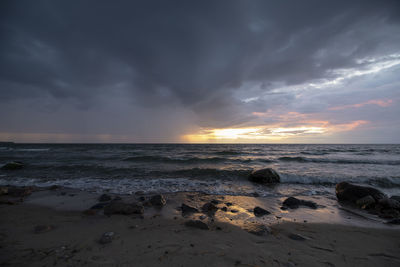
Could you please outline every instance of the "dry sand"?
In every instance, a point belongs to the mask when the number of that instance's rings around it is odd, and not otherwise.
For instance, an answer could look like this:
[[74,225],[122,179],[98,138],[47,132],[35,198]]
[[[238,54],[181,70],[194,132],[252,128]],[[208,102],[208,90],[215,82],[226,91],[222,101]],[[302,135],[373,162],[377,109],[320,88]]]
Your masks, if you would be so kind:
[[[316,210],[301,208],[291,211],[283,211],[278,208],[282,199],[262,199],[249,197],[211,196],[189,193],[167,195],[168,203],[161,209],[146,207],[145,215],[114,215],[107,217],[100,212],[94,215],[86,215],[81,212],[97,202],[97,194],[64,190],[65,194],[58,191],[46,191],[32,193],[23,203],[15,205],[0,205],[0,266],[369,266],[400,266],[400,230],[398,226],[389,226],[370,218],[365,218],[341,211],[334,200],[313,198],[316,203],[326,205]],[[185,219],[176,208],[183,202],[198,207],[211,199],[220,200],[219,208],[229,202],[233,203],[226,212],[219,210],[213,218],[200,213]],[[256,223],[269,225],[270,232],[260,236],[249,233],[243,229]],[[202,220],[210,226],[210,231],[185,226],[185,222],[193,218]],[[272,213],[261,218],[255,218],[250,209],[256,205],[267,208]],[[104,232],[113,232],[112,242],[105,244],[98,243]],[[133,197],[126,197],[123,201],[133,201]],[[45,226],[35,230],[36,226]]]

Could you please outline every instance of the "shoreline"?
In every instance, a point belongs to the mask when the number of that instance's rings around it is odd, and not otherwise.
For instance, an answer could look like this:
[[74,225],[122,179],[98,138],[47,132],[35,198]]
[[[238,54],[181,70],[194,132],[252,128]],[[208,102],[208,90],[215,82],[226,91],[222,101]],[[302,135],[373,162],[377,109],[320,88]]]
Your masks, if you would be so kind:
[[[283,198],[270,198],[209,195],[198,193],[173,193],[165,195],[166,205],[159,207],[149,204],[150,195],[110,195],[112,199],[121,198],[120,202],[129,203],[143,201],[145,213],[125,215],[115,214],[106,217],[101,209],[94,212],[86,212],[89,208],[98,203],[99,194],[59,187],[52,189],[38,189],[19,203],[14,205],[0,204],[0,211],[3,215],[0,220],[0,243],[1,249],[0,264],[6,266],[199,266],[347,266],[351,265],[374,266],[395,266],[400,264],[400,250],[398,241],[400,237],[400,226],[384,224],[376,218],[353,210],[343,210],[336,200],[319,196],[298,198],[314,201],[319,206],[315,209],[302,206],[296,209],[281,210]],[[201,211],[202,206],[213,201],[219,209],[212,215]],[[183,216],[179,208],[184,203],[199,210],[199,212]],[[187,225],[187,221],[202,221],[210,228],[205,230]],[[255,216],[253,210],[256,205],[265,209],[271,213],[260,217]],[[103,244],[98,243],[104,233],[112,233],[111,242]]]

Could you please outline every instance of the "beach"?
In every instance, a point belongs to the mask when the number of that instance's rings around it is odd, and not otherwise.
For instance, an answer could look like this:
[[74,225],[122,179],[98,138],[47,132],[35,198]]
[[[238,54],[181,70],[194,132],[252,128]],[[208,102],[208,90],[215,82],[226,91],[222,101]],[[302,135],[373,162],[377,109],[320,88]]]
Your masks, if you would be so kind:
[[[106,195],[119,203],[142,203],[144,207],[144,214],[111,214],[105,215],[103,209],[89,209],[99,202],[100,194],[60,187],[50,188],[34,188],[33,193],[25,197],[21,203],[18,198],[14,204],[4,202],[10,196],[2,196],[0,227],[0,265],[5,266],[400,266],[400,226],[386,224],[376,216],[343,207],[334,199],[317,197],[299,198],[315,202],[319,206],[315,209],[304,206],[294,209],[282,209],[282,198],[245,197],[222,195],[218,196],[192,192],[164,194],[165,205],[157,206],[150,203],[151,195]],[[270,213],[262,216],[254,216],[254,206],[261,207]],[[198,212],[183,214],[182,203],[199,210]],[[215,203],[216,211],[209,212],[202,210],[203,205],[208,203]],[[201,225],[189,225],[187,221],[202,221],[209,229],[203,229]]]

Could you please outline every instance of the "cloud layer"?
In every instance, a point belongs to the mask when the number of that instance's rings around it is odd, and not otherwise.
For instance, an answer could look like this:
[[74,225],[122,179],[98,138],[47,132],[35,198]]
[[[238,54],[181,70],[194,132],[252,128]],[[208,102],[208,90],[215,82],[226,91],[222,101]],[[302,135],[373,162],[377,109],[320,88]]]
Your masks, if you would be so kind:
[[[298,126],[298,119],[291,120],[283,117],[294,112],[307,115],[308,121],[329,121],[329,125],[351,124],[357,121],[368,121],[362,133],[365,142],[399,142],[399,127],[393,126],[397,121],[400,75],[400,5],[395,1],[215,1],[2,1],[0,21],[0,112],[8,115],[0,117],[0,138],[10,139],[73,141],[170,142],[183,141],[180,136],[208,129],[261,126],[268,132],[269,126],[280,127]],[[353,142],[350,135],[323,136],[319,142]],[[384,135],[376,133],[376,127],[383,129]]]

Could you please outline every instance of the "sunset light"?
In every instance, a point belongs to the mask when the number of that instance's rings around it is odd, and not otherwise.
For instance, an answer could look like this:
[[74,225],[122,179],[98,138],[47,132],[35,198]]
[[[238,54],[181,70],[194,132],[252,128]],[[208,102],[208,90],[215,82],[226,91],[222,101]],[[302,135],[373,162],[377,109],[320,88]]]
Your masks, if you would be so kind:
[[332,1],[212,0],[192,1],[178,0],[116,1],[102,0],[2,0],[1,4],[0,85],[0,266],[21,266],[208,266],[400,266],[400,0],[338,0]]
[[184,141],[193,143],[210,142],[248,142],[252,140],[256,140],[257,142],[272,141],[278,141],[286,139],[295,136],[299,135],[320,134],[325,133],[327,129],[320,127],[312,127],[307,126],[293,127],[284,127],[270,128],[263,126],[265,127],[247,128],[240,128],[218,129],[203,130],[198,134],[194,134],[184,135],[182,138]]

